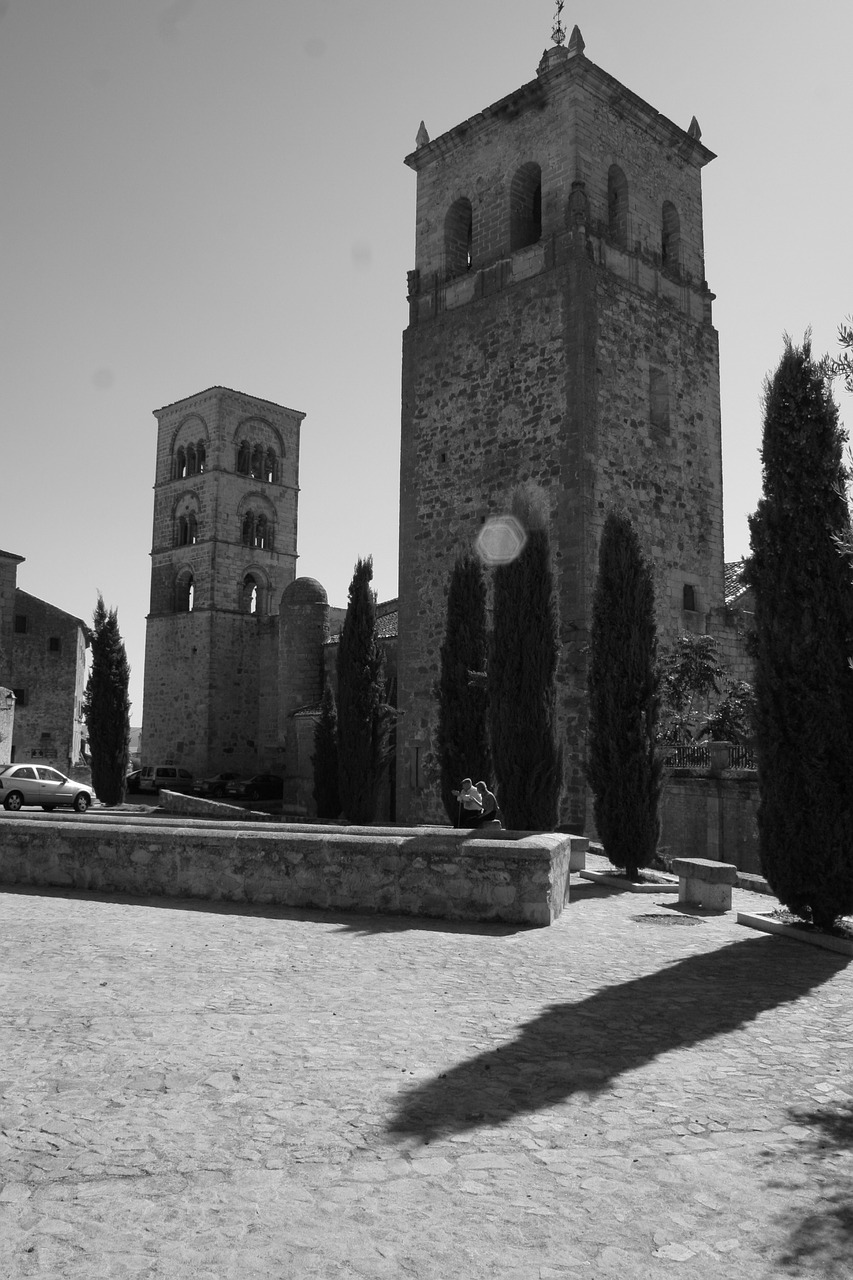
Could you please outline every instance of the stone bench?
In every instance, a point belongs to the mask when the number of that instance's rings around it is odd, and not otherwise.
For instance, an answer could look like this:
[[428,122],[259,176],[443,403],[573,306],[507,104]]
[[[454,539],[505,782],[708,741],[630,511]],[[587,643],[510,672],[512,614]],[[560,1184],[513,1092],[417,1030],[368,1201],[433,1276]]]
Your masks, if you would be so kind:
[[708,910],[727,911],[732,908],[732,887],[737,881],[738,870],[735,865],[714,860],[698,858],[672,859],[672,870],[679,878],[679,902],[701,906]]

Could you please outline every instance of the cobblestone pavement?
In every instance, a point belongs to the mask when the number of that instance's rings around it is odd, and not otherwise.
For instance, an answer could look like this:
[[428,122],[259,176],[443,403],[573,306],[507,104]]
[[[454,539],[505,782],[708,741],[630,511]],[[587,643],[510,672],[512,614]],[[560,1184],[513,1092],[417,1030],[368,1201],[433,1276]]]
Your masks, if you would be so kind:
[[[664,895],[633,896],[581,882],[557,925],[539,930],[460,926],[398,918],[331,915],[28,890],[0,893],[2,1134],[0,1141],[0,1275],[4,1277],[198,1280],[365,1277],[542,1280],[575,1277],[755,1278],[853,1275],[853,961],[796,942],[751,932],[727,916],[688,915]],[[772,901],[735,889],[735,907],[766,910]]]

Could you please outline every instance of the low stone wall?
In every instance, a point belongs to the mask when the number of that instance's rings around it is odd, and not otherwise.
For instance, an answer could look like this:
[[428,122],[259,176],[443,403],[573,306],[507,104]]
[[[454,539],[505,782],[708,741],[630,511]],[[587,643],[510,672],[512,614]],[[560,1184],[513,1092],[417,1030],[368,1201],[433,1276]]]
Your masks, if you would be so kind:
[[416,915],[543,926],[555,921],[567,900],[573,843],[577,861],[588,842],[567,835],[500,832],[490,838],[448,828],[373,828],[270,825],[211,824],[200,821],[121,820],[117,814],[84,820],[74,815],[28,819],[19,814],[0,818],[0,884],[49,886],[136,895],[210,899],[298,907]]
[[761,874],[757,825],[758,785],[756,774],[742,775],[667,777],[662,796],[660,850],[666,857],[706,858],[732,863],[742,872]]

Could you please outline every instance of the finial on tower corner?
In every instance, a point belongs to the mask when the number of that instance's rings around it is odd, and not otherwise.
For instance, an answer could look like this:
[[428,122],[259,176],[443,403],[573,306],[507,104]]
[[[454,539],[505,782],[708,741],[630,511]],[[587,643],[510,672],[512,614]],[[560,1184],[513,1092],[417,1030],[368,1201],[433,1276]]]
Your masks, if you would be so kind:
[[556,0],[556,9],[554,23],[551,36],[553,43],[560,48],[565,43],[566,35],[565,29],[562,23],[562,14],[565,0]]
[[695,115],[691,118],[691,121],[687,131],[689,136],[697,140],[700,140],[702,135],[701,130]]
[[416,136],[416,150],[428,144],[430,140],[428,133],[423,120],[422,120]]
[[585,42],[580,31],[579,26],[575,24],[570,37],[568,47],[568,53],[573,56],[576,55],[582,55],[585,48]]

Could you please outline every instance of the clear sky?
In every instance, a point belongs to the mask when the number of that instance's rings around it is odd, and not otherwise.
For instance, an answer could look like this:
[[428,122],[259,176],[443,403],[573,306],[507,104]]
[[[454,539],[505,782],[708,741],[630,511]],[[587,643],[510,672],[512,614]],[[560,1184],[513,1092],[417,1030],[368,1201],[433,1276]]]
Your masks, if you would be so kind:
[[[380,598],[396,595],[401,333],[406,323],[406,273],[413,265],[415,175],[403,165],[423,118],[433,138],[533,78],[553,25],[554,0],[0,0],[0,436],[2,440],[0,548],[27,557],[17,576],[20,587],[90,621],[98,590],[117,609],[132,669],[133,723],[140,724],[156,423],[150,411],[218,383],[304,411],[298,571],[322,580],[332,603],[344,604],[356,556],[372,553]],[[567,0],[563,22],[581,26],[588,57],[685,129],[695,114],[716,160],[704,170],[706,268],[720,334],[727,560],[748,552],[747,515],[758,501],[762,381],[781,354],[783,331],[799,338],[811,324],[817,351],[834,349],[837,324],[853,311],[853,255],[851,158],[853,5],[835,0],[644,0]]]

